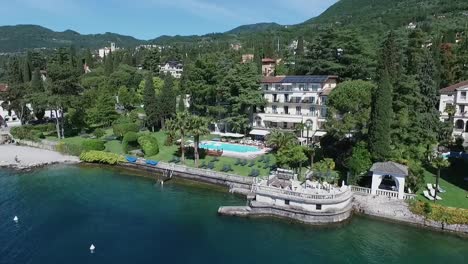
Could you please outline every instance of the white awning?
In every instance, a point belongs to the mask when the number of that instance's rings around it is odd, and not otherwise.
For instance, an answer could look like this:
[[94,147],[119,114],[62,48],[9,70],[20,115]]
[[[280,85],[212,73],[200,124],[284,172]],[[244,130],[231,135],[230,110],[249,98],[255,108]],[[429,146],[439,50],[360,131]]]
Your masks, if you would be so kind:
[[265,136],[269,134],[270,134],[270,132],[265,130],[262,130],[254,129],[248,134],[252,135]]
[[316,131],[313,135],[313,136],[317,136],[321,137],[327,134],[326,133],[325,131],[324,131]]
[[220,136],[223,137],[239,138],[243,138],[244,136],[243,134],[233,133],[221,133]]

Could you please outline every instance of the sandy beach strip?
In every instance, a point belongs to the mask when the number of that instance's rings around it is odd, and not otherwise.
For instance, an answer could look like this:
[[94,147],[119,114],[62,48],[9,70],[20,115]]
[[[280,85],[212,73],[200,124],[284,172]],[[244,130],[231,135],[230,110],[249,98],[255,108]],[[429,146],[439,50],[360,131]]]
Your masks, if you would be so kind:
[[0,145],[0,167],[13,167],[17,168],[22,169],[41,166],[49,164],[62,163],[75,163],[79,162],[78,157],[64,155],[60,153],[52,151],[29,147],[23,146],[19,146],[11,144],[7,145]]

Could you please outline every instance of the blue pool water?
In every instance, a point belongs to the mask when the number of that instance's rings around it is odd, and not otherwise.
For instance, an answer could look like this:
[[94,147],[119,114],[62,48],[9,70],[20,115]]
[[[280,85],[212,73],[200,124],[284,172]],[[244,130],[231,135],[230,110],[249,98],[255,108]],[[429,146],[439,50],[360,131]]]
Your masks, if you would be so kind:
[[201,144],[200,143],[200,147],[205,149],[212,150],[220,150],[234,152],[242,153],[253,152],[258,152],[259,150],[260,149],[254,146],[250,146],[234,144],[219,142],[215,142],[211,141],[209,142],[205,142]]

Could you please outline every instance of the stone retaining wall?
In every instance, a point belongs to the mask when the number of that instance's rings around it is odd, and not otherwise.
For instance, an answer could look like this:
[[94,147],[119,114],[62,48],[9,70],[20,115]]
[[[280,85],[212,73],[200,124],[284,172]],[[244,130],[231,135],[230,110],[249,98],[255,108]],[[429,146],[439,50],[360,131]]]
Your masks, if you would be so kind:
[[144,164],[125,163],[119,165],[120,167],[144,170],[150,172],[155,172],[162,175],[165,173],[170,173],[170,171],[173,171],[173,176],[191,180],[204,182],[228,187],[231,188],[238,188],[248,190],[250,190],[254,179],[250,177],[246,177],[230,174],[201,169],[193,168],[179,165],[171,164],[161,162],[156,166],[152,166]]
[[56,144],[47,143],[41,142],[37,142],[25,140],[15,140],[18,144],[31,147],[43,149],[53,151],[57,151],[56,148]]
[[233,206],[229,207],[219,207],[218,213],[224,215],[246,217],[275,217],[289,219],[307,224],[316,225],[326,225],[343,222],[349,219],[352,214],[352,204],[342,210],[326,212],[310,212],[302,210],[297,210],[293,208],[289,208],[258,203],[256,202],[251,202],[249,207],[237,207]]

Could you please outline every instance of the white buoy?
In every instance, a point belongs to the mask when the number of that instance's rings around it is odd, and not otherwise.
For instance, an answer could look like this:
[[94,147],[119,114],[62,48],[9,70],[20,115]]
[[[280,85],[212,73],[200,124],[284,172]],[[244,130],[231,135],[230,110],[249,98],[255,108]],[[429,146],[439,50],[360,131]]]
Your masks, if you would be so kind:
[[93,253],[94,253],[95,248],[94,244],[91,244],[90,248],[90,252]]
[[14,216],[13,221],[17,223],[18,223],[19,220],[17,216]]
[[164,185],[164,181],[162,179],[160,183],[162,185]]

